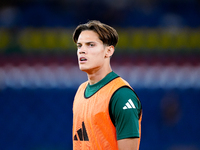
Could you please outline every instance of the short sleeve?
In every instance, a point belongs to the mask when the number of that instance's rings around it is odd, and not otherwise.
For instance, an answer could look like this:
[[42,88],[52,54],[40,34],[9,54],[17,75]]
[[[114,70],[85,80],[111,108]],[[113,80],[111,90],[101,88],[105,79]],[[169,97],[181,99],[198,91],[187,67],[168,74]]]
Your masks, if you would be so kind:
[[140,135],[139,130],[139,120],[141,109],[141,104],[133,90],[128,87],[122,87],[115,92],[110,101],[109,110],[111,119],[114,124],[116,128],[117,138],[117,140],[128,138],[139,138]]

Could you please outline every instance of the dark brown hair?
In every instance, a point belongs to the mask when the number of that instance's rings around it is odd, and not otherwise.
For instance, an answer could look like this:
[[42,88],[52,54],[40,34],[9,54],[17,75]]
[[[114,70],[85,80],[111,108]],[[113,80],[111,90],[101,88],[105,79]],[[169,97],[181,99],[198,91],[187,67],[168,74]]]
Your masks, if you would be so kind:
[[92,20],[85,24],[80,24],[75,30],[73,34],[73,40],[76,44],[77,43],[79,35],[80,35],[82,31],[89,30],[96,32],[99,36],[99,38],[103,43],[104,44],[109,46],[113,45],[115,47],[118,41],[118,34],[116,30],[112,27],[108,25],[104,24],[99,21],[95,20]]

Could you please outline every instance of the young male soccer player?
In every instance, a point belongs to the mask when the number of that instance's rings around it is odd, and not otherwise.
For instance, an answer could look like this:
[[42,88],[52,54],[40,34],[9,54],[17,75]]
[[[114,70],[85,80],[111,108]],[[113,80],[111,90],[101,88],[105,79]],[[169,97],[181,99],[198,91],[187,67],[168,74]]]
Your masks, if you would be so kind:
[[115,29],[96,20],[77,26],[73,34],[73,39],[77,46],[78,61],[80,70],[86,72],[89,80],[81,84],[74,98],[73,111],[73,150],[80,150],[135,150],[139,149],[141,125],[141,119],[142,111],[140,102],[134,91],[128,83],[111,70],[110,59],[114,52],[118,39],[118,35]]

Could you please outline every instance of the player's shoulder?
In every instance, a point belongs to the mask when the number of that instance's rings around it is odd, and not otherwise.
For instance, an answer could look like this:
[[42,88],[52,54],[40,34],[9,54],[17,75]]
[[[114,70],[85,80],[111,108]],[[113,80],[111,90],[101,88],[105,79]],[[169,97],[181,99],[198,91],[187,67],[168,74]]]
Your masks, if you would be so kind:
[[87,88],[88,82],[87,80],[86,82],[84,82],[81,84],[79,86],[77,90],[77,93],[81,91],[81,90],[85,90],[86,86]]
[[122,87],[117,90],[116,90],[111,99],[111,103],[115,105],[117,104],[119,105],[123,105],[129,101],[132,101],[137,108],[140,108],[140,104],[141,105],[137,95],[136,95],[135,91],[128,86],[124,86]]
[[89,85],[88,84],[88,81],[86,81],[82,83],[79,85],[79,88],[85,86]]
[[126,85],[127,86],[123,86],[117,89],[113,95],[113,96],[118,97],[125,97],[130,96],[137,97],[137,96],[134,90],[130,87]]

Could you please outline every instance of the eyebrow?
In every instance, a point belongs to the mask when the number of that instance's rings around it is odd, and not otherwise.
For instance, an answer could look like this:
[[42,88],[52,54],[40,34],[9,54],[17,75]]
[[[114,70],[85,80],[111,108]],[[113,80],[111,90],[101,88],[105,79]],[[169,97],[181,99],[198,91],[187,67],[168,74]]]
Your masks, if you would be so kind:
[[[86,42],[86,44],[95,43],[97,42],[91,41],[88,42]],[[77,44],[82,44],[78,42]]]

